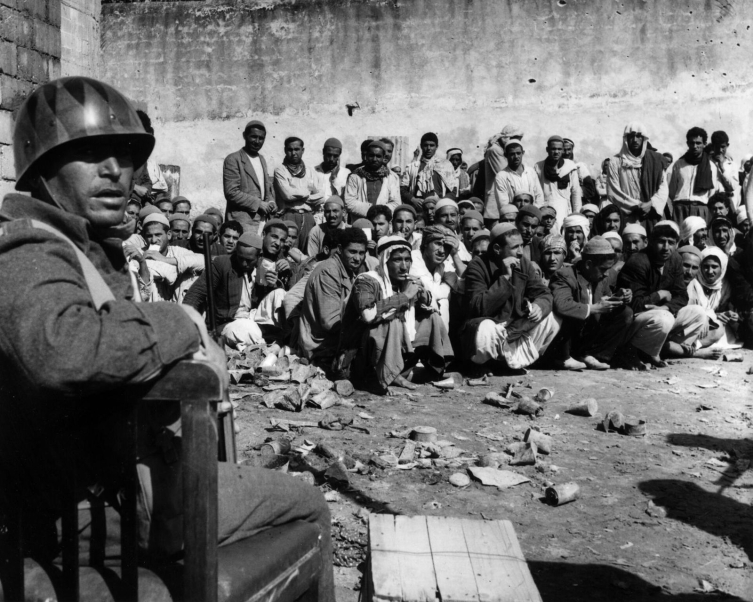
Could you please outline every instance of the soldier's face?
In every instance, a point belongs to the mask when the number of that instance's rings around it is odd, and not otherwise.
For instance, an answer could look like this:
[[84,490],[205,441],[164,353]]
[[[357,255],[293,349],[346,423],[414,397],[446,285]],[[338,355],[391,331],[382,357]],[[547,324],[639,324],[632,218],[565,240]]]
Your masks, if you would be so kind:
[[128,145],[115,137],[87,138],[64,146],[49,154],[49,159],[40,172],[46,184],[47,194],[66,211],[84,218],[97,230],[122,224],[129,197],[134,168]]

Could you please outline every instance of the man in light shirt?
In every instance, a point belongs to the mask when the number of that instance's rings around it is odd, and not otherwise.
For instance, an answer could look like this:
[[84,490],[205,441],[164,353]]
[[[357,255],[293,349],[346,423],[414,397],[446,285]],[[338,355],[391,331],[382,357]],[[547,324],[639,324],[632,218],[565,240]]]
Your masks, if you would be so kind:
[[520,140],[512,139],[506,143],[504,152],[507,160],[507,166],[496,174],[494,185],[494,195],[486,205],[485,216],[488,225],[493,226],[500,217],[500,209],[503,205],[511,204],[518,193],[523,192],[531,194],[533,198],[533,204],[538,207],[544,205],[544,195],[538,176],[534,170],[523,163],[525,151]]

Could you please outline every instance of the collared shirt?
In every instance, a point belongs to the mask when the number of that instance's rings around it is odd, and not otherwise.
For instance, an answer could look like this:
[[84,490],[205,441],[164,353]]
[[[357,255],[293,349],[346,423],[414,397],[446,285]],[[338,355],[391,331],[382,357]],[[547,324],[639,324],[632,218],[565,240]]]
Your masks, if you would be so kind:
[[257,180],[261,185],[260,188],[260,192],[261,200],[264,201],[265,197],[264,174],[262,163],[260,158],[258,154],[254,157],[247,153],[246,154],[247,158],[248,158],[256,176]]
[[351,172],[345,166],[340,166],[338,170],[337,175],[333,182],[331,178],[331,172],[327,173],[323,171],[322,164],[318,164],[314,169],[313,177],[315,186],[317,191],[323,193],[323,200],[326,201],[330,196],[337,195],[343,199],[344,191],[348,176]]
[[538,175],[533,169],[521,163],[517,170],[513,170],[508,166],[496,174],[494,182],[494,193],[486,205],[485,218],[494,219],[500,219],[500,208],[504,205],[512,204],[515,195],[521,192],[527,192],[533,196],[535,206],[540,207],[544,205],[544,195]]
[[725,190],[719,178],[719,171],[713,160],[710,163],[712,174],[713,188],[705,191],[701,194],[696,194],[694,191],[698,166],[690,165],[682,157],[677,160],[673,166],[669,184],[669,197],[673,202],[684,201],[690,201],[699,202],[706,204],[711,196],[716,192]]

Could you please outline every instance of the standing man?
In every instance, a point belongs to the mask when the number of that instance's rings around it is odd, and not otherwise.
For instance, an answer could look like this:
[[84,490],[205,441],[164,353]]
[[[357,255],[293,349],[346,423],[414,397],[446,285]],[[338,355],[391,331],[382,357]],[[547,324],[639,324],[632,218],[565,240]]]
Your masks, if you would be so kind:
[[435,190],[434,171],[439,162],[436,154],[438,147],[438,138],[436,134],[430,132],[423,135],[420,142],[420,156],[408,165],[401,177],[400,186],[400,193],[403,203],[410,204],[420,210],[424,198],[434,193],[442,197],[442,190]]
[[314,257],[322,252],[324,238],[327,232],[344,229],[348,226],[345,222],[345,208],[343,200],[340,196],[334,195],[329,197],[323,205],[324,211],[324,219],[322,223],[314,227],[309,233],[306,248],[306,254],[310,257]]
[[342,152],[342,143],[336,138],[330,138],[325,141],[323,149],[323,161],[314,168],[314,174],[315,186],[318,191],[323,193],[324,198],[335,196],[342,198],[347,180],[350,171],[345,167],[341,167],[339,163]]
[[523,164],[523,159],[525,152],[521,141],[513,139],[507,142],[504,152],[507,162],[507,166],[495,175],[493,201],[486,205],[484,214],[487,226],[492,228],[500,218],[500,208],[507,204],[511,204],[517,194],[522,192],[529,193],[533,198],[533,204],[537,207],[544,206],[544,196],[538,176],[534,169]]
[[523,256],[530,261],[538,263],[540,251],[534,236],[538,228],[541,218],[541,214],[538,208],[532,205],[524,205],[519,211],[515,223],[516,228],[522,237],[523,243]]
[[234,220],[241,223],[245,231],[258,232],[260,223],[275,212],[276,208],[273,181],[268,172],[266,160],[260,153],[266,139],[266,129],[263,123],[255,119],[247,123],[243,133],[244,147],[226,157],[223,166],[223,185],[224,195],[227,202],[225,220]]
[[384,143],[378,140],[371,140],[366,151],[365,165],[359,167],[352,172],[348,178],[345,191],[345,205],[352,219],[366,217],[370,207],[377,205],[387,205],[390,211],[400,204],[400,191],[396,185],[395,174],[388,169],[384,162],[386,147]]
[[486,147],[482,164],[479,168],[479,174],[476,182],[474,186],[474,194],[482,196],[486,205],[494,201],[494,185],[496,176],[506,165],[506,159],[504,155],[505,146],[509,140],[513,139],[522,140],[524,134],[521,128],[511,124],[507,124],[501,131],[490,138]]
[[686,133],[686,142],[689,150],[674,163],[669,183],[669,198],[671,202],[672,220],[680,225],[688,216],[698,216],[702,218],[708,223],[708,201],[715,192],[724,190],[720,180],[718,167],[705,150],[707,139],[707,132],[699,127],[693,127]]
[[720,181],[724,189],[724,194],[729,200],[734,212],[740,206],[741,196],[739,177],[739,173],[732,157],[728,155],[729,143],[729,138],[725,131],[714,131],[711,136],[711,141],[706,150],[718,169]]
[[625,127],[621,151],[608,161],[607,184],[607,192],[608,200],[620,209],[625,223],[640,223],[649,234],[655,224],[663,218],[668,197],[668,186],[664,168],[664,159],[660,154],[651,148],[645,126],[637,122],[632,122]]
[[282,208],[282,219],[293,221],[299,228],[298,247],[301,251],[306,252],[306,243],[310,230],[317,224],[311,212],[318,208],[324,196],[322,191],[317,190],[314,172],[307,170],[303,157],[305,150],[303,141],[297,137],[288,137],[284,143],[285,158],[282,165],[276,168],[274,172],[274,185],[276,197]]
[[[129,235],[131,224],[123,219],[134,171],[145,163],[155,139],[145,132],[130,102],[110,85],[83,77],[68,77],[40,85],[19,109],[13,133],[17,188],[32,195],[7,195],[3,202],[3,234],[0,238],[0,268],[6,285],[0,288],[0,427],[0,485],[4,492],[1,511],[21,509],[26,552],[42,563],[52,563],[60,552],[56,523],[61,518],[61,501],[75,494],[79,507],[79,542],[82,562],[120,555],[120,516],[114,507],[103,503],[92,521],[88,499],[115,500],[121,490],[118,454],[125,444],[121,438],[128,427],[120,411],[179,360],[192,358],[210,362],[227,379],[225,354],[208,335],[202,319],[194,310],[174,303],[135,303],[133,283],[118,240]],[[335,600],[331,563],[330,518],[326,503],[316,489],[276,472],[221,462],[218,477],[218,536],[219,546],[251,536],[268,527],[300,519],[320,527],[324,552],[319,584],[319,600]],[[156,563],[183,549],[180,529],[159,529],[181,517],[165,509],[182,508],[182,487],[152,480],[149,470],[141,471],[141,552]],[[179,462],[181,450],[166,423],[155,414],[143,426],[139,457],[160,463],[170,456]]]
[[599,204],[599,195],[594,181],[590,174],[588,167],[585,162],[577,162],[574,158],[574,141],[568,138],[563,138],[564,148],[564,158],[575,162],[577,168],[579,181],[582,192],[582,201],[585,203]]
[[557,213],[557,223],[559,227],[568,215],[579,212],[582,204],[582,193],[577,171],[577,167],[573,161],[564,158],[564,142],[562,137],[556,135],[549,138],[546,149],[548,157],[536,164],[535,169],[540,181],[544,196],[545,203],[553,207]]

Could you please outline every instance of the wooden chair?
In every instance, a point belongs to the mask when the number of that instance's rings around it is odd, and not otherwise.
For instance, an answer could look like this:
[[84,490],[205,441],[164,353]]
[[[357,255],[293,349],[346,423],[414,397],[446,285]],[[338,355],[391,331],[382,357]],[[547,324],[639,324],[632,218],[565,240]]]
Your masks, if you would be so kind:
[[267,530],[255,536],[221,548],[217,548],[218,437],[217,430],[217,404],[223,397],[220,374],[210,363],[187,360],[178,363],[148,391],[140,403],[180,401],[182,428],[183,512],[184,558],[155,572],[139,567],[137,561],[138,552],[136,506],[138,483],[136,472],[136,402],[129,412],[127,423],[130,461],[125,471],[124,494],[121,509],[121,570],[112,570],[103,566],[79,567],[78,524],[78,505],[74,495],[66,501],[62,519],[62,566],[43,566],[23,556],[23,528],[18,511],[5,518],[4,543],[0,565],[1,601],[55,599],[63,602],[116,600],[157,602],[182,599],[200,602],[273,601],[316,600],[321,557],[319,528],[309,523],[299,522]]

